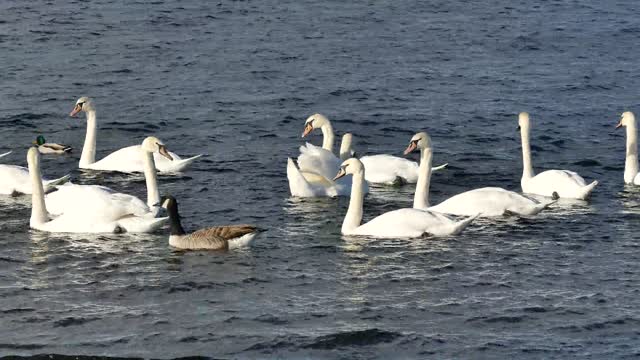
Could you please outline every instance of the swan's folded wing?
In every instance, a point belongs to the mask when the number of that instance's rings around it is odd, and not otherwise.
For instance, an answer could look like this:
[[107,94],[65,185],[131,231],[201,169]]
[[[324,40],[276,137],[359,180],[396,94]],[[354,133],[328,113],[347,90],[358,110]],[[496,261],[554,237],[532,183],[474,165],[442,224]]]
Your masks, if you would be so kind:
[[392,237],[415,238],[431,234],[434,235],[445,235],[451,233],[456,221],[444,215],[436,212],[407,208],[391,211],[383,214],[362,225],[356,229],[354,235],[368,235],[380,237]]
[[396,177],[400,177],[409,183],[413,183],[417,182],[419,165],[415,162],[407,159],[385,154],[381,154],[377,155],[365,156],[360,159],[365,167],[365,175],[367,181],[375,183],[391,183],[395,181]]
[[128,172],[126,173],[137,172],[143,172],[144,167],[143,166],[140,150],[141,145],[134,145],[117,150],[98,161],[86,167],[97,170],[113,171]]
[[341,162],[339,158],[329,151],[317,146],[307,143],[306,146],[300,146],[300,154],[298,158],[298,165],[301,171],[307,171],[314,172],[330,179],[336,175],[339,169]]

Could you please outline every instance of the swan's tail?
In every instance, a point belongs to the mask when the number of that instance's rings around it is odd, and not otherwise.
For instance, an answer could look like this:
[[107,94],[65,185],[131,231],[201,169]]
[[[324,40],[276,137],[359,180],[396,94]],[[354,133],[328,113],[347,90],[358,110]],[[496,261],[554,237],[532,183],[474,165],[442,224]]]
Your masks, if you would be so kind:
[[596,185],[598,185],[598,180],[594,181],[588,185],[585,186],[580,189],[581,195],[580,193],[579,199],[584,200],[588,199],[590,196]]
[[551,205],[557,202],[557,199],[552,200],[547,202],[543,202],[535,206],[534,206],[532,211],[526,214],[527,215],[535,215],[539,213],[543,210],[548,208]]
[[454,224],[453,233],[452,231],[451,235],[456,235],[463,231],[466,227],[472,223],[477,217],[481,215],[480,213],[477,214],[469,217]]
[[311,189],[309,184],[297,167],[292,159],[288,157],[287,168],[287,176],[289,184],[290,191],[292,196],[305,197],[311,196]]
[[159,170],[160,172],[167,173],[175,173],[183,171],[185,169],[192,163],[197,159],[203,156],[203,154],[200,154],[189,158],[177,160],[172,160],[174,161],[170,162],[171,166],[166,168],[160,169]]
[[441,170],[447,167],[448,165],[448,163],[446,163],[439,166],[433,167],[432,168],[431,170],[434,171]]
[[43,182],[45,192],[47,192],[53,188],[54,186],[61,185],[67,182],[70,178],[70,174],[68,174],[58,179],[48,180]]
[[12,153],[12,151],[10,151],[3,154],[0,154],[0,158],[4,157]]

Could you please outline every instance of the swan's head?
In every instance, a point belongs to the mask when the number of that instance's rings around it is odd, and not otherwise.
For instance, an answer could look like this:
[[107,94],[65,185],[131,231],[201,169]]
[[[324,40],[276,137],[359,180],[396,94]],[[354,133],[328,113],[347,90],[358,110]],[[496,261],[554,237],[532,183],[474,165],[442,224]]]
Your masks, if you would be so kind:
[[518,130],[523,129],[528,129],[530,125],[529,116],[530,115],[526,112],[521,112],[519,115],[518,126]]
[[317,113],[308,117],[306,121],[305,120],[305,125],[304,130],[301,137],[304,137],[311,133],[315,129],[320,128],[329,123],[328,118],[321,114]]
[[38,146],[42,145],[46,143],[44,136],[40,135],[39,135],[33,143],[33,144]]
[[143,141],[141,146],[142,150],[151,153],[157,152],[168,159],[173,161],[173,158],[168,152],[163,142],[154,136],[150,136]]
[[404,152],[404,156],[418,149],[422,150],[427,149],[431,149],[432,145],[430,137],[426,132],[419,132],[412,137],[408,146]]
[[627,112],[622,113],[621,118],[619,122],[616,127],[616,129],[625,126],[634,126],[635,128],[635,118],[634,114],[630,111],[625,111]]
[[71,111],[70,116],[72,117],[79,113],[80,111],[84,111],[85,112],[94,110],[93,106],[92,101],[89,97],[82,97],[77,100],[73,110]]
[[346,160],[341,164],[340,169],[336,176],[334,177],[334,181],[348,174],[358,174],[364,172],[364,166],[361,161],[356,158],[351,158]]

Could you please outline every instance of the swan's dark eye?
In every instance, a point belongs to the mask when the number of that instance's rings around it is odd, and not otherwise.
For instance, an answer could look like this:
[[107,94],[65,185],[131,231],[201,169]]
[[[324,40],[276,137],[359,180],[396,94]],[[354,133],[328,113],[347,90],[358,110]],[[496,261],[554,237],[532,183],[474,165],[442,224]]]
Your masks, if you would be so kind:
[[82,108],[82,107],[84,104],[84,102],[80,102],[76,104],[78,105],[78,106]]

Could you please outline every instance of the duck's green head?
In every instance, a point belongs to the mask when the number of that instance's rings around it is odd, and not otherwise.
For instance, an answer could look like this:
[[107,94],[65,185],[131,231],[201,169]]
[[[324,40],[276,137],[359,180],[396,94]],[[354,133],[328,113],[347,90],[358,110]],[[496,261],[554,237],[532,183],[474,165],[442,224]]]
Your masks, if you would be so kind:
[[39,146],[45,144],[46,142],[46,141],[44,137],[45,136],[39,135],[34,143]]

